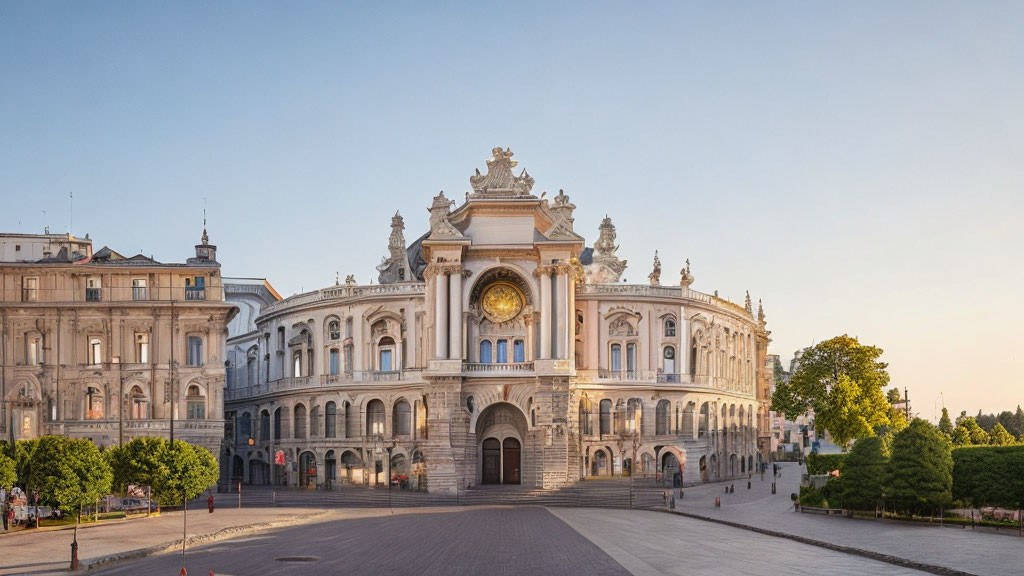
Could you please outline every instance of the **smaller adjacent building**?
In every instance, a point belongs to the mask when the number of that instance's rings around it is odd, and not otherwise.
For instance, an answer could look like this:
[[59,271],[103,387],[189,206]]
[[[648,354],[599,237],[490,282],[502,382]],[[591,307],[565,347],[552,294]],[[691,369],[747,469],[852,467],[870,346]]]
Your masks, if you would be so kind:
[[8,440],[29,439],[49,434],[90,439],[100,446],[116,445],[137,436],[173,437],[208,447],[217,455],[224,431],[223,400],[226,327],[238,309],[226,302],[215,249],[204,230],[194,256],[181,263],[163,263],[144,255],[125,256],[106,246],[94,252],[91,239],[64,234],[0,234],[0,433]]

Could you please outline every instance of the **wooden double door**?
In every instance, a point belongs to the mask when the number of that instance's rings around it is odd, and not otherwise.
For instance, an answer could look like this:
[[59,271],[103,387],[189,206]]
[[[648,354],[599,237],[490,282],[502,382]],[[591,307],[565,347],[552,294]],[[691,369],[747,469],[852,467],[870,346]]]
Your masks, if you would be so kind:
[[487,438],[482,445],[482,484],[521,484],[521,444],[517,439],[509,437],[501,441],[495,438]]

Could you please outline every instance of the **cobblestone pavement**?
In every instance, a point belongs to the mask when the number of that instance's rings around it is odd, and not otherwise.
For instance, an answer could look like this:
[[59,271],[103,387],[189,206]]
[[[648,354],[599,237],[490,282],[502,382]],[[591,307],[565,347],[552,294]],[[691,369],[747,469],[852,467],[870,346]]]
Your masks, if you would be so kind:
[[876,576],[915,575],[924,573],[872,560],[710,522],[656,512],[570,508],[550,509],[557,516],[593,542],[636,576],[669,574],[686,575],[745,575],[800,576],[804,575],[837,576],[871,575]]
[[[690,513],[795,535],[845,546],[864,549],[921,563],[946,567],[977,575],[1024,574],[1024,540],[1018,536],[920,524],[794,513],[790,494],[799,490],[800,470],[796,464],[782,464],[781,477],[777,479],[777,494],[771,495],[771,473],[766,474],[763,482],[757,474],[751,481],[751,489],[747,490],[745,481],[729,482],[736,488],[732,494],[725,494],[723,484],[704,485],[685,489],[684,499],[677,501],[677,509]],[[722,508],[716,508],[713,503],[716,497],[722,498]]]
[[[83,563],[100,557],[172,542],[182,537],[182,512],[166,512],[158,516],[106,522],[81,527],[78,532],[79,556]],[[73,538],[73,530],[29,531],[0,535],[0,575],[61,573],[69,567],[71,545]],[[221,529],[266,522],[280,522],[312,514],[312,510],[282,508],[260,509],[218,509],[211,515],[205,508],[188,511],[188,526],[190,535],[214,533]]]
[[[390,516],[385,509],[379,515],[276,530],[252,537],[236,539],[197,548],[188,554],[187,568],[190,574],[206,576],[211,569],[217,575],[327,575],[346,574],[543,575],[547,574],[613,576],[629,574],[626,570],[598,547],[542,507],[497,508],[466,508],[447,512],[430,509],[408,510]],[[133,576],[141,574],[177,574],[181,566],[179,555],[169,554],[147,558],[97,573],[108,576]]]

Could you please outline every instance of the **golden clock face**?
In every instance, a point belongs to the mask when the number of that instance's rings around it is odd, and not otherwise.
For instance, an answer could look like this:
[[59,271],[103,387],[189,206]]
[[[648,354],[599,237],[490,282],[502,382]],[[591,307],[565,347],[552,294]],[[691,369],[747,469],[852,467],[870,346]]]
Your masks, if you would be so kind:
[[519,290],[510,284],[502,283],[496,283],[486,288],[481,301],[483,310],[488,319],[495,323],[506,322],[516,317],[523,310],[523,298]]

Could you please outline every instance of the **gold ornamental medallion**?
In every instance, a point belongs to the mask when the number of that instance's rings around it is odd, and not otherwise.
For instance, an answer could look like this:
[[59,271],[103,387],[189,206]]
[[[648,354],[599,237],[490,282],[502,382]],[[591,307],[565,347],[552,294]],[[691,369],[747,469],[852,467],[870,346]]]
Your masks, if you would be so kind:
[[482,308],[488,319],[495,323],[503,323],[515,318],[523,309],[523,298],[519,291],[512,284],[496,283],[487,288],[482,297]]

